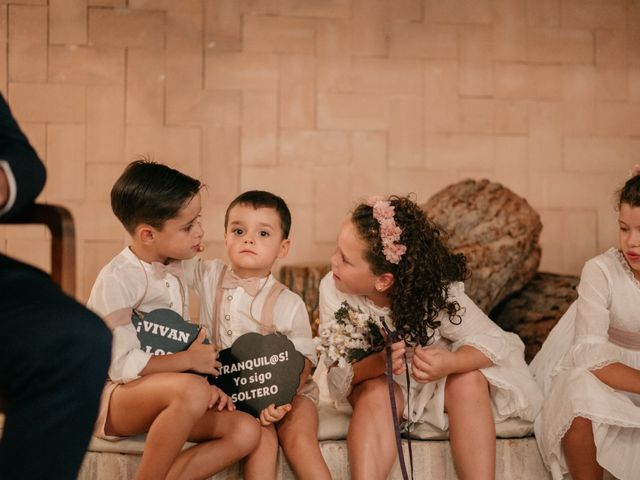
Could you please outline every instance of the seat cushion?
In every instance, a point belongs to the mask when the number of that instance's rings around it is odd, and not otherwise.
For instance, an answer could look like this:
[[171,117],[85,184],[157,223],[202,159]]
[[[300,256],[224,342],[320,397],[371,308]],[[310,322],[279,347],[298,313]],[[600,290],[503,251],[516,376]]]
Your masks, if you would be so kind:
[[[318,440],[337,440],[346,439],[351,413],[348,409],[336,409],[329,403],[321,401],[318,406],[319,420]],[[533,432],[533,423],[517,418],[511,418],[496,424],[496,438],[518,438],[530,436]],[[445,440],[449,438],[449,431],[443,431],[427,423],[421,423],[415,425],[410,434],[410,438],[426,440]]]

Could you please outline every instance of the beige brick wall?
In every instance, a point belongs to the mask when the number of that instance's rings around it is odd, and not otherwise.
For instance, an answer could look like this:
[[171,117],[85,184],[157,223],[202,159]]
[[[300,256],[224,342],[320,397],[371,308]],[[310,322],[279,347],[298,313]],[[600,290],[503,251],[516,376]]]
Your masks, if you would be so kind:
[[[469,177],[496,179],[523,196],[542,214],[543,270],[578,273],[584,261],[617,241],[613,196],[632,164],[640,162],[640,0],[0,0],[0,88],[49,169],[49,180],[41,200],[66,205],[77,219],[79,299],[85,300],[99,268],[125,244],[127,236],[112,215],[107,199],[110,187],[127,162],[144,153],[203,179],[210,186],[204,200],[204,221],[207,232],[207,256],[223,255],[222,220],[226,204],[243,189],[266,188],[286,197],[294,213],[293,247],[287,262],[322,261],[329,256],[340,221],[358,197],[374,193],[416,193],[420,203],[449,183]],[[0,227],[0,248],[48,269],[48,236],[42,227]]]

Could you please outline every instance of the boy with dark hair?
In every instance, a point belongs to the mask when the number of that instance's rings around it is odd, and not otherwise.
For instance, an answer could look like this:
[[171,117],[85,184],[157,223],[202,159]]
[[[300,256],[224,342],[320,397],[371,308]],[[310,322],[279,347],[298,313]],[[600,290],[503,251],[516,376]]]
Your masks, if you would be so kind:
[[224,225],[226,230],[229,220],[229,214],[236,205],[247,205],[251,206],[255,209],[262,208],[270,208],[274,209],[279,217],[284,239],[288,239],[291,226],[291,214],[289,209],[284,200],[280,197],[269,192],[256,190],[253,190],[242,193],[231,202],[227,208],[225,215]]
[[114,185],[111,192],[111,204],[113,212],[129,233],[133,235],[137,226],[144,223],[149,225],[156,229],[161,230],[165,221],[176,216],[186,201],[197,195],[203,186],[200,181],[167,166],[143,159],[130,163]]
[[[113,331],[113,349],[108,381],[103,392],[100,411],[96,425],[96,435],[107,440],[147,432],[146,444],[138,471],[138,478],[157,478],[176,477],[205,478],[235,462],[252,451],[259,441],[260,429],[249,415],[237,412],[227,396],[201,376],[182,372],[191,371],[207,374],[217,374],[217,353],[213,345],[204,344],[204,330],[187,350],[167,355],[156,355],[143,351],[131,319],[133,310],[148,312],[162,308],[171,309],[188,321],[187,291],[182,278],[182,261],[194,257],[202,248],[203,229],[200,224],[200,182],[164,165],[145,160],[132,162],[115,184],[111,193],[113,211],[133,238],[130,245],[101,270],[91,292],[88,305],[101,315]],[[186,440],[201,442],[197,446],[181,451]]]
[[331,479],[330,474],[322,456],[317,439],[318,417],[316,407],[319,390],[309,375],[312,366],[317,361],[307,311],[301,298],[276,280],[271,271],[276,260],[286,256],[290,246],[289,234],[291,217],[288,207],[282,198],[265,191],[250,191],[242,194],[230,203],[225,216],[225,243],[230,263],[230,270],[222,260],[187,262],[187,282],[197,290],[201,301],[201,320],[211,333],[211,338],[220,349],[229,348],[238,337],[249,332],[277,332],[285,335],[306,359],[297,393],[291,403],[279,406],[271,405],[260,413],[260,422],[263,426],[260,443],[257,449],[247,457],[244,468],[244,479],[275,479],[279,442],[297,478],[304,479]]

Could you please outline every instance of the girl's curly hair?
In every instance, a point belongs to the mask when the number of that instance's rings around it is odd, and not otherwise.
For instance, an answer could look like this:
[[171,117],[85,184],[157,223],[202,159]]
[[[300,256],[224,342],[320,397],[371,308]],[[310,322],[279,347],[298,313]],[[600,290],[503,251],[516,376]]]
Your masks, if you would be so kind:
[[396,328],[406,341],[426,345],[440,324],[437,318],[441,310],[447,311],[450,322],[461,321],[460,303],[448,299],[448,289],[451,283],[464,280],[467,272],[465,255],[452,253],[444,244],[442,230],[429,220],[423,210],[409,197],[392,196],[387,199],[395,209],[394,220],[402,230],[399,242],[407,247],[407,251],[402,257],[398,264],[389,263],[384,255],[380,233],[380,225],[373,215],[373,208],[366,204],[359,204],[352,213],[351,219],[366,247],[365,258],[376,276],[387,272],[393,274],[394,282],[389,292],[390,308]]

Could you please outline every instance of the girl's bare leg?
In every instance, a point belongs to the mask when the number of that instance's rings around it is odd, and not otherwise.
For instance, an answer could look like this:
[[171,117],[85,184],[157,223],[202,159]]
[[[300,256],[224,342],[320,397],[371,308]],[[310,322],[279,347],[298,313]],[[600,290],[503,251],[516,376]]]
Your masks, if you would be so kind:
[[597,463],[596,456],[597,452],[593,435],[592,422],[586,418],[580,417],[576,417],[573,421],[569,429],[561,441],[567,464],[572,477],[576,479],[593,480],[601,480],[603,476],[603,468]]
[[277,433],[273,424],[267,427],[260,426],[261,434],[259,443],[256,449],[246,458],[244,466],[244,480],[275,480],[277,475],[277,459],[279,446]]
[[260,436],[260,426],[257,420],[248,414],[237,411],[232,412],[209,409],[196,424],[190,433],[188,439],[200,443],[184,451],[176,458],[167,476],[167,480],[179,479],[183,480],[207,478],[238,461],[250,453],[257,447]]
[[[380,376],[357,384],[350,395],[349,400],[353,408],[353,413],[350,423],[347,440],[351,473],[351,478],[358,480],[386,480],[396,459],[397,453],[387,380],[386,376]],[[404,397],[399,386],[395,384],[395,395],[398,414],[402,414],[404,406]]]
[[310,399],[296,394],[292,402],[292,409],[276,426],[279,439],[286,457],[297,478],[303,480],[331,480],[331,476],[321,452],[317,437],[318,427],[318,416],[316,407]]
[[194,425],[207,409],[210,396],[210,387],[205,379],[195,375],[180,373],[159,373],[146,376],[118,387],[114,391],[110,400],[108,421],[106,430],[108,434],[127,436],[148,432],[144,451],[135,479],[149,479],[156,480],[166,476],[180,451]]
[[449,431],[452,450],[457,473],[461,480],[470,479],[495,479],[495,465],[496,445],[495,426],[491,408],[488,382],[479,370],[469,372],[449,375],[446,380],[445,389],[445,408],[449,417]]

